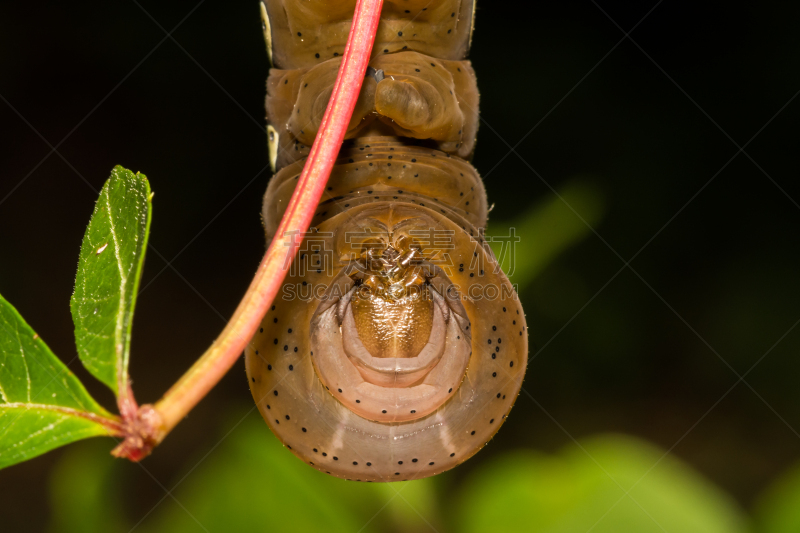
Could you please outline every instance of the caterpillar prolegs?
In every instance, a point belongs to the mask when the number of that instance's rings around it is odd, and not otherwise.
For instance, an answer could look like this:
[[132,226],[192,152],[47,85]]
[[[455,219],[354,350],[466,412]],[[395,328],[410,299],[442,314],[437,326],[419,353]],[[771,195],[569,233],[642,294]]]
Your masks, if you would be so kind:
[[[525,318],[515,292],[483,237],[488,203],[482,181],[468,160],[473,150],[478,124],[478,92],[474,72],[466,56],[471,38],[474,4],[458,0],[393,0],[385,3],[370,66],[343,146],[309,231],[275,302],[245,353],[250,388],[261,414],[278,438],[299,458],[323,472],[357,481],[391,481],[423,478],[452,468],[480,450],[500,427],[514,403],[524,377],[528,351]],[[317,131],[332,89],[351,22],[355,0],[266,0],[261,6],[268,52],[274,64],[267,83],[267,109],[270,159],[276,172],[264,196],[263,217],[268,242],[273,238]]]

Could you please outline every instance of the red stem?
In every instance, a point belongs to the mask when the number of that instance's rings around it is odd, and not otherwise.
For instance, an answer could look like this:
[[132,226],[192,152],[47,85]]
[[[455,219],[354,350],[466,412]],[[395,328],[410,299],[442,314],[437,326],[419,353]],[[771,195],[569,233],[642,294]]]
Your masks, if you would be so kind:
[[206,352],[154,406],[141,406],[137,419],[129,421],[134,434],[131,441],[119,447],[116,454],[135,460],[142,459],[196,405],[235,363],[259,326],[262,319],[275,297],[309,226],[339,152],[365,76],[379,22],[383,0],[358,0],[352,25],[332,95],[318,133],[285,214],[248,290],[227,326]]

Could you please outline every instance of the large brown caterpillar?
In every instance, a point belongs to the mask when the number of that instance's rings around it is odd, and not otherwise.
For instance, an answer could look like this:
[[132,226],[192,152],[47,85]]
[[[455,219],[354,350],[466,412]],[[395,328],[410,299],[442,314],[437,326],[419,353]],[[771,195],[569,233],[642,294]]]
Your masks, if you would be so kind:
[[[503,423],[518,394],[526,368],[528,347],[525,320],[518,298],[483,237],[488,205],[481,179],[469,162],[478,126],[478,92],[474,72],[466,57],[472,33],[473,1],[452,0],[386,0],[367,76],[343,146],[312,224],[279,295],[246,353],[247,374],[257,407],[275,434],[295,455],[321,471],[343,478],[365,481],[393,481],[428,477],[461,463],[482,448]],[[267,84],[267,109],[270,159],[275,171],[264,198],[263,216],[268,242],[273,238],[317,131],[332,89],[351,22],[356,0],[266,0],[261,5],[267,49],[273,64]]]

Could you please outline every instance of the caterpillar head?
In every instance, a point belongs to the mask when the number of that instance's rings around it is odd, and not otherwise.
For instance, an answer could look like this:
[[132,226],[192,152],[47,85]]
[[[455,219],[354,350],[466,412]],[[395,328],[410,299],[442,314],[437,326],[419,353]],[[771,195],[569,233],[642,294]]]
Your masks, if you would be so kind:
[[272,429],[297,456],[322,471],[348,479],[386,481],[421,478],[449,469],[477,452],[499,428],[519,392],[528,356],[524,319],[516,295],[487,246],[466,230],[426,207],[397,202],[378,202],[355,206],[323,222],[305,240],[274,309],[267,314],[246,355],[248,378],[258,407]]
[[318,376],[333,396],[359,416],[379,422],[402,422],[422,418],[440,407],[461,383],[471,354],[471,341],[468,317],[455,289],[443,271],[425,259],[422,247],[404,232],[392,230],[385,240],[371,239],[358,259],[349,263],[335,279],[311,320],[310,328],[312,348],[321,355],[313,359]]

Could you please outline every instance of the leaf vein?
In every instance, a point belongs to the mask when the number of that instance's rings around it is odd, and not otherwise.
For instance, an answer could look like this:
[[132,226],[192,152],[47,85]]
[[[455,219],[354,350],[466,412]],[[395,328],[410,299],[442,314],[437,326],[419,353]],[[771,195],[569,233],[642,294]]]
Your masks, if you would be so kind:
[[10,448],[16,448],[23,445],[37,436],[52,430],[57,426],[64,422],[66,419],[65,417],[61,417],[56,421],[28,435],[22,440],[10,446]]
[[12,410],[40,410],[54,412],[61,414],[61,415],[86,419],[108,427],[115,426],[119,426],[119,422],[113,418],[111,418],[86,411],[82,411],[73,408],[53,405],[17,402],[8,402],[10,403],[0,404],[0,413]]
[[25,352],[23,344],[20,336],[19,329],[19,325],[15,323],[15,333],[19,346],[19,348],[23,363],[25,368],[27,385],[27,399],[29,403],[31,400],[31,388],[32,386],[30,373]]
[[109,225],[114,243],[114,253],[119,271],[120,277],[120,295],[118,313],[115,323],[114,347],[116,358],[116,376],[118,387],[118,394],[122,392],[121,381],[122,383],[123,345],[122,339],[124,320],[127,283],[127,275],[125,274],[120,253],[120,246],[116,232],[113,213],[110,201],[110,186],[105,192],[105,198],[109,219]]

